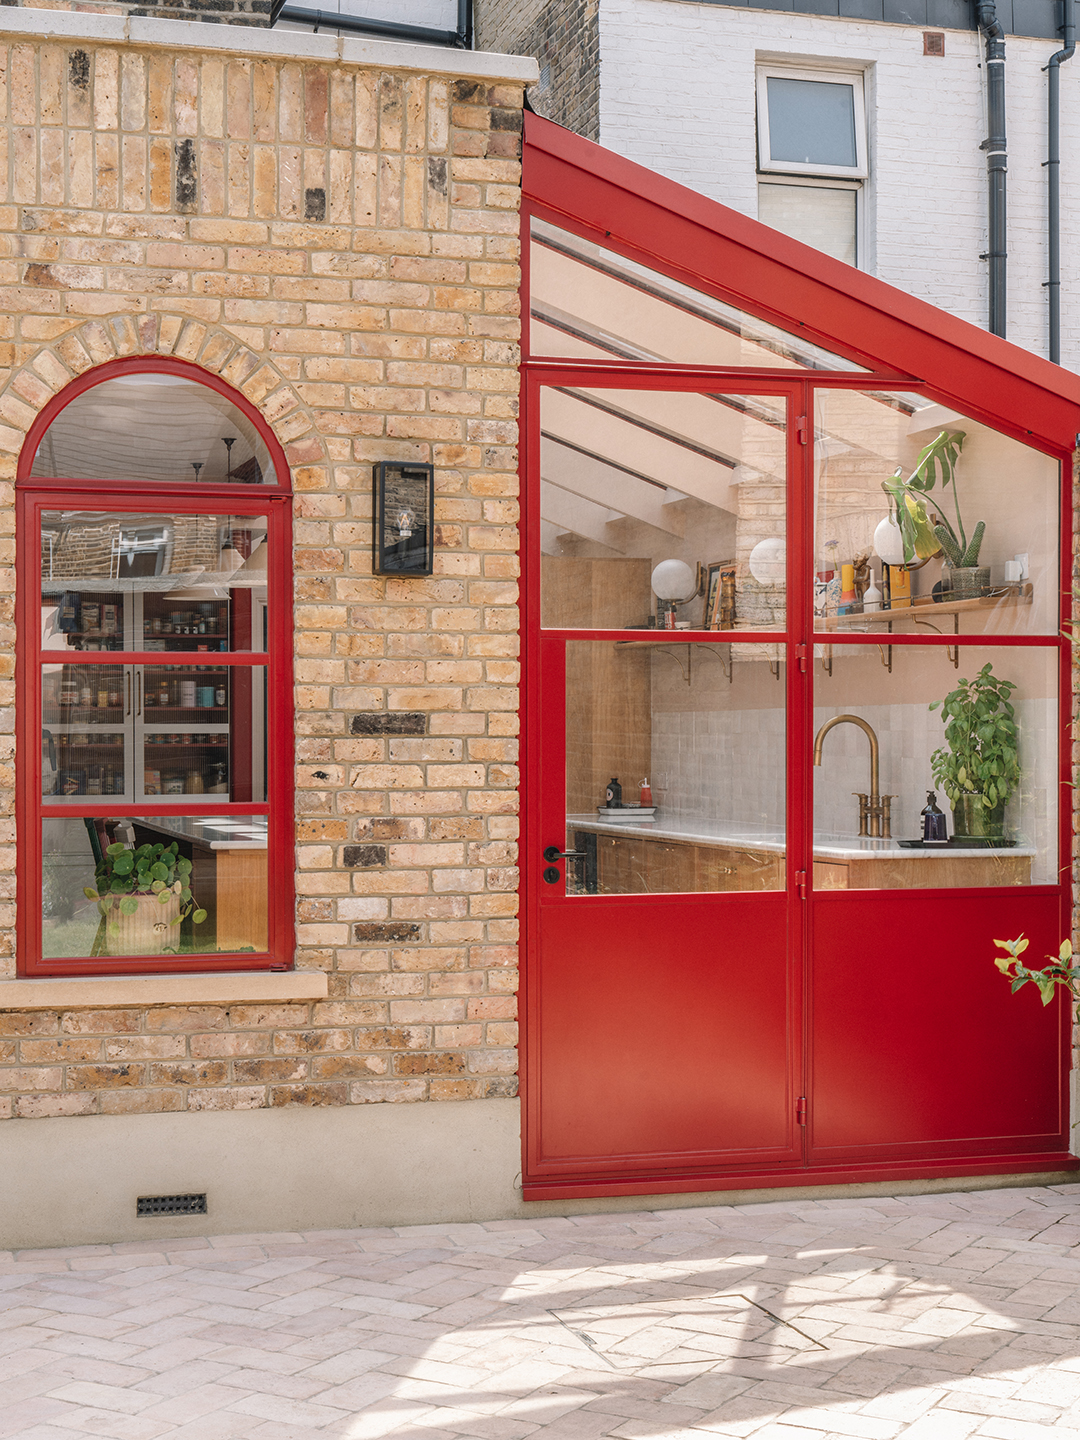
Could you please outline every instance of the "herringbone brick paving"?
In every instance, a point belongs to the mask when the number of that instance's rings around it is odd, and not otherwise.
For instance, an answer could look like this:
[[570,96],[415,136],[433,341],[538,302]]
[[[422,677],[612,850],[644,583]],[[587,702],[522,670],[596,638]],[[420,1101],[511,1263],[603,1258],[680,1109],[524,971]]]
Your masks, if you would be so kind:
[[813,1201],[792,1196],[779,1203],[403,1228],[234,1236],[0,1253],[0,1437],[4,1440],[240,1440],[370,1440],[402,1436],[424,1440],[709,1440],[710,1436],[781,1440],[968,1440],[1080,1440],[1080,1187],[1057,1186],[910,1197]]

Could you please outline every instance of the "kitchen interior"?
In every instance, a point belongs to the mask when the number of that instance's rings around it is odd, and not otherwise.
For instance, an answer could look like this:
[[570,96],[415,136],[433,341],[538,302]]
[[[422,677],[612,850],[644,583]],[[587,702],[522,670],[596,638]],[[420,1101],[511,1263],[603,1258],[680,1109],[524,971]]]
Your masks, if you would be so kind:
[[[235,813],[234,804],[264,804],[267,798],[267,667],[225,663],[238,653],[261,654],[267,650],[267,523],[264,515],[215,513],[209,504],[205,513],[163,513],[161,508],[44,509],[41,514],[41,751],[43,952],[46,957],[95,956],[108,942],[97,902],[86,895],[108,845],[173,845],[191,863],[190,888],[196,904],[164,948],[185,953],[263,951],[267,944],[267,815]],[[262,441],[248,420],[215,392],[175,377],[137,375],[106,382],[73,401],[46,432],[35,465],[35,476],[255,485],[273,473]],[[115,801],[115,815],[86,815]]]
[[[787,752],[783,648],[759,637],[785,624],[787,414],[783,396],[580,386],[545,389],[541,401],[542,625],[561,629],[637,631],[633,638],[568,640],[566,652],[566,836],[568,893],[659,893],[783,888]],[[1055,883],[1057,876],[1057,663],[1054,648],[891,644],[893,635],[1055,636],[1058,557],[1058,465],[1056,460],[917,394],[838,387],[819,390],[812,425],[815,488],[814,601],[817,631],[851,641],[814,647],[814,877],[817,888],[912,888]],[[858,368],[576,236],[533,222],[533,353],[799,368]],[[1019,773],[994,811],[1001,823],[985,835],[965,818],[962,831],[931,766],[934,753],[949,750],[940,702],[989,663],[994,680],[1012,683]],[[680,644],[678,631],[724,631],[724,640]],[[752,642],[729,639],[739,629],[758,634]]]

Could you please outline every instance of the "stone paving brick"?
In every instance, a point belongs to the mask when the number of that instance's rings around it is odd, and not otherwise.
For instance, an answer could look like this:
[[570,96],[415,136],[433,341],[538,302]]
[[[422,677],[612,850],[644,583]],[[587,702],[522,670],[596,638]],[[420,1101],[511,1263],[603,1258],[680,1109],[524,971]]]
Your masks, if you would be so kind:
[[[1033,1188],[1015,1191],[766,1205],[328,1233],[230,1236],[0,1255],[0,1440],[61,1440],[90,1433],[117,1440],[380,1440],[385,1436],[438,1440],[708,1440],[709,1436],[780,1440],[1080,1440],[1080,1324],[1042,1318],[1069,1303],[1059,1267],[1076,1263],[1071,1240],[1080,1235],[1080,1187]],[[1010,1244],[1024,1247],[1032,1263],[994,1287],[952,1264],[955,1246],[985,1248],[1008,1224]],[[1053,1231],[1066,1243],[1035,1247],[1032,1238]],[[911,1236],[943,1241],[911,1254]]]

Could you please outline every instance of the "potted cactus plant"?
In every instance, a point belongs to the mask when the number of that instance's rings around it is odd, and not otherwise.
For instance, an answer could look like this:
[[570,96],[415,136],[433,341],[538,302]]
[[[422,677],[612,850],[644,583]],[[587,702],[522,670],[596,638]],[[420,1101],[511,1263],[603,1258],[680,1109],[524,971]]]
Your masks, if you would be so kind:
[[157,954],[178,948],[181,922],[189,916],[195,925],[204,922],[208,912],[197,907],[189,885],[192,861],[180,854],[176,841],[168,845],[146,843],[134,849],[117,842],[106,847],[95,871],[96,888],[84,887],[84,894],[96,903],[102,917],[98,929],[105,953],[116,956]]
[[1004,806],[1019,783],[1021,773],[1018,753],[1019,729],[1010,697],[1016,684],[995,676],[988,662],[971,681],[961,678],[956,689],[929,707],[932,712],[941,706],[945,723],[945,744],[930,757],[934,783],[945,792],[952,804],[954,839],[981,846],[1000,844],[1004,837]]
[[[882,486],[897,508],[897,522],[903,538],[905,564],[926,560],[943,551],[947,563],[946,586],[955,598],[970,598],[984,594],[989,588],[989,567],[979,566],[978,562],[985,531],[985,522],[979,521],[969,536],[962,520],[956,481],[956,465],[966,437],[963,431],[943,431],[919,452],[914,471],[904,480],[902,466]],[[943,514],[943,507],[935,507],[935,519],[931,521],[926,497],[934,490],[940,476],[942,494],[951,485],[955,525]]]

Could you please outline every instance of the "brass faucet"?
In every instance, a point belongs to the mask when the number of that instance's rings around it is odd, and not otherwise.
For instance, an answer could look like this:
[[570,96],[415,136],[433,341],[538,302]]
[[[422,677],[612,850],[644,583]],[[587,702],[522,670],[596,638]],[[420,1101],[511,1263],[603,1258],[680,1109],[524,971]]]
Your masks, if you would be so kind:
[[813,763],[816,767],[821,765],[823,741],[828,732],[839,724],[850,723],[862,729],[869,739],[871,775],[870,780],[870,793],[855,792],[860,803],[858,835],[882,838],[889,838],[891,834],[891,800],[896,796],[879,794],[879,743],[873,728],[863,719],[854,715],[842,714],[826,721],[820,728],[814,740]]

